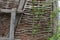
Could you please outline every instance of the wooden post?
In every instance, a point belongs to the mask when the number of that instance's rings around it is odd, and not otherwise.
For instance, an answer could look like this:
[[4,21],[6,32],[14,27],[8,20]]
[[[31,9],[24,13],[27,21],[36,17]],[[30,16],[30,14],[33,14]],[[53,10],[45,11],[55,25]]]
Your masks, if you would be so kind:
[[16,13],[16,9],[12,9],[11,16],[10,28],[9,40],[14,40],[14,31],[15,25]]

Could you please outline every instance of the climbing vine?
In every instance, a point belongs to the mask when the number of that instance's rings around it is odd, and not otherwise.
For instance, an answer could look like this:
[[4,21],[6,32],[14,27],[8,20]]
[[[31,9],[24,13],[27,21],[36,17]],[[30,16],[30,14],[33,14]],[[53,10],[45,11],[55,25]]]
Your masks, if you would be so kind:
[[[32,0],[32,6],[33,14],[35,14],[38,18],[39,12],[37,7],[34,7],[35,2],[37,2],[37,0]],[[32,33],[33,35],[37,34],[37,30],[38,32],[37,28],[38,24],[35,25],[34,22],[36,18],[35,19],[33,15],[33,26]],[[39,20],[39,18],[36,19]]]
[[[35,24],[34,22],[35,20],[39,21],[41,19],[41,15],[42,16],[46,13],[47,7],[49,7],[52,2],[56,2],[56,0],[55,0],[51,2],[51,0],[46,1],[48,2],[43,2],[43,1],[39,3],[37,0],[32,0],[32,12],[34,15],[33,16],[33,25],[32,34],[34,35],[38,34],[38,28],[41,26],[40,23]],[[49,23],[49,27],[54,23],[53,20],[56,16],[57,14],[57,9],[53,10],[50,12],[50,19],[51,19]],[[36,3],[37,3],[37,6],[33,5]],[[44,30],[46,31],[49,31],[49,29]],[[35,15],[36,17],[35,19],[34,17]],[[40,7],[40,5],[41,5],[41,6]],[[49,33],[50,32],[48,32],[48,33]],[[53,37],[52,36],[52,38],[53,38]],[[49,38],[48,37],[48,39],[49,39]],[[50,39],[51,39],[51,38],[50,37]]]

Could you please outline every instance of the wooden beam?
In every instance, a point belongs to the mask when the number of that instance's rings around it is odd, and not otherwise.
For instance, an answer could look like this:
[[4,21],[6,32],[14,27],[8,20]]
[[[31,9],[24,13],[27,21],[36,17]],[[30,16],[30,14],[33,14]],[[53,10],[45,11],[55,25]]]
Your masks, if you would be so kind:
[[[13,11],[10,9],[0,9],[1,12],[10,13]],[[23,13],[23,10],[19,10],[19,12],[17,9],[17,13]]]
[[4,37],[0,37],[0,40],[8,40],[10,38]]
[[1,12],[10,13],[11,13],[12,10],[10,9],[0,9]]
[[14,31],[15,25],[16,13],[16,9],[12,9],[11,16],[10,28],[9,40],[14,40]]
[[26,0],[20,0],[19,7],[18,6],[18,11],[22,10],[24,6]]

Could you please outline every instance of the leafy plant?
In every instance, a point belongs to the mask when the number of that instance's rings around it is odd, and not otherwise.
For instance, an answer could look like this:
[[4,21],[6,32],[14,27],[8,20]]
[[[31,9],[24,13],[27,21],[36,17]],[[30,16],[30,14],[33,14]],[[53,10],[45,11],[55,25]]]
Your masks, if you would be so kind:
[[[45,13],[47,9],[47,7],[49,7],[51,3],[51,0],[49,0],[46,2],[42,2],[39,4],[38,4],[40,7],[34,7],[34,3],[38,2],[36,1],[38,0],[32,0],[32,5],[33,13],[36,17],[37,15],[37,18],[33,18],[33,22],[35,20],[40,20],[42,18],[40,16],[45,14]],[[50,16],[50,20],[51,18],[49,25],[50,28],[53,23],[54,23],[53,20],[56,16],[57,14],[57,9],[56,9],[52,11],[51,10]],[[38,24],[36,25],[33,24],[32,34],[34,35],[37,34],[38,30],[37,29],[39,27]],[[48,39],[50,40],[55,40],[55,35],[54,35],[50,38]],[[49,29],[44,30],[47,31],[49,31]],[[57,1],[55,0],[52,2]],[[35,27],[36,29],[34,29]],[[41,5],[42,6],[40,6],[40,5]]]
[[52,36],[52,37],[47,40],[55,40],[55,35]]
[[33,35],[37,34],[37,30],[36,29],[32,29],[32,33]]

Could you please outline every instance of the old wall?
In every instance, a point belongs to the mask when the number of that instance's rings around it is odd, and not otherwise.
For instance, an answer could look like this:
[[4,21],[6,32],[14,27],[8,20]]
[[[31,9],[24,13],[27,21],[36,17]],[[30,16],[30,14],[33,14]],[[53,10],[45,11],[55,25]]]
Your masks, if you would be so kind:
[[[52,3],[49,5],[45,11],[47,13],[43,14],[38,14],[40,15],[40,19],[34,14],[30,12],[34,12],[33,11],[31,7],[31,5],[32,1],[30,0],[26,0],[26,1],[23,11],[24,9],[24,13],[18,14],[16,16],[16,21],[15,34],[15,39],[17,39],[21,40],[19,39],[24,40],[33,40],[31,39],[36,40],[34,39],[39,40],[47,40],[49,36],[50,37],[51,37],[53,32],[52,28],[53,28],[54,25],[52,26],[49,25],[51,21],[50,16],[50,15],[52,8]],[[0,15],[0,20],[1,18],[0,23],[1,27],[0,25],[0,30],[1,34],[0,32],[0,37],[3,36],[4,36],[8,37],[9,35],[9,30],[10,24],[9,26],[10,20],[10,14],[6,14],[2,13]],[[36,31],[37,29],[37,34],[35,35],[33,35],[32,31],[33,33],[33,29],[34,25],[33,27],[34,24],[36,26],[38,23],[39,27],[38,28],[34,28]],[[12,6],[14,3],[10,6],[12,7],[6,7],[9,8],[13,8],[17,6],[15,5],[16,6]],[[46,1],[44,0],[37,0],[40,1]],[[4,5],[3,8],[5,8]],[[3,0],[3,1],[4,1],[5,0]],[[6,4],[6,6],[7,6],[7,5]],[[0,6],[0,8],[1,8],[1,7]],[[37,20],[38,19],[40,20]],[[56,21],[56,20],[55,19],[55,21]],[[56,29],[56,26],[55,27]],[[54,29],[54,31],[55,31],[55,30]]]

